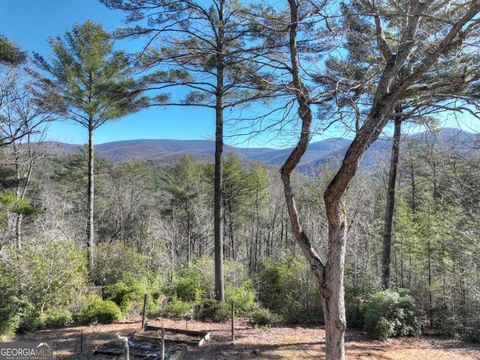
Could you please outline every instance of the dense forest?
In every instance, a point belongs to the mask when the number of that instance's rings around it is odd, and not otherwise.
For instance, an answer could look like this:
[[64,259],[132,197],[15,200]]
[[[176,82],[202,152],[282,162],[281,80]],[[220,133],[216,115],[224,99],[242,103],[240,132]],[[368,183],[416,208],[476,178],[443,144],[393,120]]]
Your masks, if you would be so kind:
[[[281,7],[216,0],[211,2],[179,1],[176,5],[162,0],[102,0],[107,7],[124,12],[129,25],[110,34],[93,21],[74,26],[63,36],[49,40],[51,56],[29,55],[7,39],[0,36],[0,332],[4,337],[39,329],[80,324],[107,323],[141,314],[144,296],[148,297],[148,315],[227,321],[232,301],[238,314],[263,327],[278,323],[325,325],[327,359],[344,359],[344,329],[365,330],[373,339],[434,333],[480,342],[480,139],[477,134],[441,126],[447,115],[458,116],[459,121],[478,121],[478,35],[480,2],[458,1],[445,11],[448,2],[421,1],[356,1],[338,4],[290,0]],[[141,158],[117,161],[97,155],[93,135],[103,124],[148,107],[199,106],[211,109],[215,127],[214,156],[203,159],[192,154],[177,155],[167,163]],[[294,145],[277,165],[224,150],[224,125],[253,136],[283,137]],[[333,126],[339,127],[350,144],[333,160],[301,165],[312,137]],[[70,153],[57,153],[48,140],[48,125],[55,121],[74,121],[84,128],[87,145]],[[114,41],[124,42],[134,38],[146,41],[135,55],[115,50]],[[389,144],[365,163],[362,157],[375,140]],[[186,89],[184,98],[167,92],[174,88]]]

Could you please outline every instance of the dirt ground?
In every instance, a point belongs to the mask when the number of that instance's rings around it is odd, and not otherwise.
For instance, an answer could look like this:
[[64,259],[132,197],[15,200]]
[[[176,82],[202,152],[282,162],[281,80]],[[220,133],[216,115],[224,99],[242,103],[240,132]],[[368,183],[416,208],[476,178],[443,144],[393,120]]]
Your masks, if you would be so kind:
[[[230,336],[230,323],[219,324],[188,321],[188,330],[212,331],[212,339],[200,348],[189,347],[185,360],[229,360],[252,359],[272,360],[281,359],[324,359],[324,329],[310,327],[288,327],[256,328],[249,325],[246,319],[237,319],[236,328],[236,341],[232,342]],[[386,341],[373,341],[360,332],[347,331],[346,340],[346,359],[368,360],[480,360],[480,345],[470,345],[454,340],[435,337],[407,338],[390,339]],[[17,340],[42,341],[49,343],[53,347],[56,359],[79,358],[78,354],[83,350],[84,358],[90,358],[94,347],[116,338],[116,334],[129,335],[140,328],[139,320],[116,324],[66,328],[62,329],[41,331],[17,337]],[[149,321],[153,325],[185,329],[187,322],[164,319]]]

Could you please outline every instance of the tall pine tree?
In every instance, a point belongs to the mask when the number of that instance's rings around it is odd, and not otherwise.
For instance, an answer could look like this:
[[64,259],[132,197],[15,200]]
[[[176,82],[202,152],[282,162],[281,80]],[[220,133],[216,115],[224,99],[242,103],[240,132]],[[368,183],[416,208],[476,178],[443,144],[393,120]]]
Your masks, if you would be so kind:
[[53,54],[49,60],[35,53],[35,64],[40,68],[41,72],[32,72],[36,80],[36,93],[40,105],[86,128],[88,132],[88,149],[87,226],[86,233],[90,271],[94,266],[94,248],[95,244],[94,217],[94,131],[108,121],[118,119],[127,114],[139,110],[144,104],[144,99],[139,96],[140,92],[137,81],[132,77],[131,68],[127,57],[123,52],[114,50],[112,39],[102,26],[89,21],[81,25],[77,25],[62,38],[50,39],[49,43]]
[[[144,67],[151,72],[147,78],[146,87],[152,91],[152,105],[167,106],[194,106],[212,109],[215,114],[215,167],[214,192],[215,286],[217,300],[224,301],[223,251],[224,245],[222,224],[223,212],[222,187],[225,111],[261,98],[267,98],[272,94],[262,91],[267,79],[259,77],[257,69],[262,65],[253,61],[259,49],[255,43],[250,43],[251,35],[250,24],[241,18],[245,11],[245,6],[235,0],[211,0],[207,1],[181,0],[173,2],[165,0],[101,0],[110,8],[123,10],[128,13],[127,21],[138,25],[117,31],[119,37],[146,37],[147,41],[139,56]],[[162,91],[178,87],[188,90],[186,96],[181,99],[169,99]]]

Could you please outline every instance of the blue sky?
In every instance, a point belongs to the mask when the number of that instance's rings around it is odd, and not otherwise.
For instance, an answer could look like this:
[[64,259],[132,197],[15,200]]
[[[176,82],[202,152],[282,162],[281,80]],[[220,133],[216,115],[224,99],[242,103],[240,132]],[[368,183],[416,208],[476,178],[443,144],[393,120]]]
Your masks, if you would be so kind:
[[[2,0],[0,4],[0,34],[5,35],[16,43],[23,49],[29,52],[36,52],[48,57],[49,51],[47,41],[48,37],[55,36],[61,36],[75,24],[90,20],[103,24],[106,29],[110,31],[122,25],[124,13],[117,11],[109,10],[97,0]],[[97,143],[128,139],[152,138],[173,139],[211,139],[214,133],[214,116],[208,109],[188,108],[172,108],[152,108],[107,124],[97,130],[95,137]],[[84,143],[87,139],[85,129],[70,122],[57,122],[49,126],[48,139],[74,143]],[[134,44],[125,41],[118,44],[127,50],[134,50]]]
[[[0,34],[7,36],[25,50],[29,52],[37,52],[48,57],[49,53],[47,39],[51,36],[61,36],[75,24],[90,20],[103,24],[106,29],[110,31],[123,24],[124,13],[108,9],[97,0],[1,0],[0,7]],[[125,117],[118,121],[108,123],[96,131],[95,139],[96,143],[130,139],[212,139],[214,134],[214,115],[211,110],[202,108],[171,107],[167,108],[151,108]],[[57,122],[49,126],[48,139],[72,143],[84,143],[86,139],[86,130],[78,125],[68,122]],[[243,146],[257,147],[261,146],[276,147],[291,146],[295,138],[289,135],[282,139],[272,134],[248,140],[244,138],[227,137],[227,143]],[[469,120],[461,117],[464,129],[473,129],[480,130],[479,121]],[[127,51],[134,51],[137,44],[123,40],[119,45]],[[313,140],[342,135],[338,131],[333,130],[321,137],[317,137]],[[458,119],[451,118],[445,122],[445,126],[458,126]]]

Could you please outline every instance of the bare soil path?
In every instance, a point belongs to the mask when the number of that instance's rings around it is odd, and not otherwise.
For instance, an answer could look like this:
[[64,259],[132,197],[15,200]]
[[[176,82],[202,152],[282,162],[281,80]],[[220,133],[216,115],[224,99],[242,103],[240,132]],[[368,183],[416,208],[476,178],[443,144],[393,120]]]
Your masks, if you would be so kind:
[[[230,337],[230,323],[222,324],[188,321],[188,330],[212,331],[212,340],[199,348],[190,347],[184,359],[189,360],[229,360],[252,359],[266,360],[295,359],[324,359],[324,330],[320,328],[295,326],[281,326],[269,328],[256,328],[249,325],[246,319],[238,319],[236,326],[236,341],[232,343]],[[431,337],[390,339],[384,342],[371,340],[362,333],[354,331],[347,331],[346,342],[347,359],[356,360],[480,360],[480,345],[470,345],[456,340]],[[76,358],[82,346],[84,356],[92,353],[94,347],[116,338],[116,334],[129,335],[140,328],[140,322],[133,318],[133,321],[108,325],[89,326],[40,331],[26,335],[18,336],[17,340],[45,341],[54,347],[55,359]],[[149,322],[155,325],[185,329],[187,322],[164,319],[157,319]],[[83,337],[83,346],[79,345]]]

